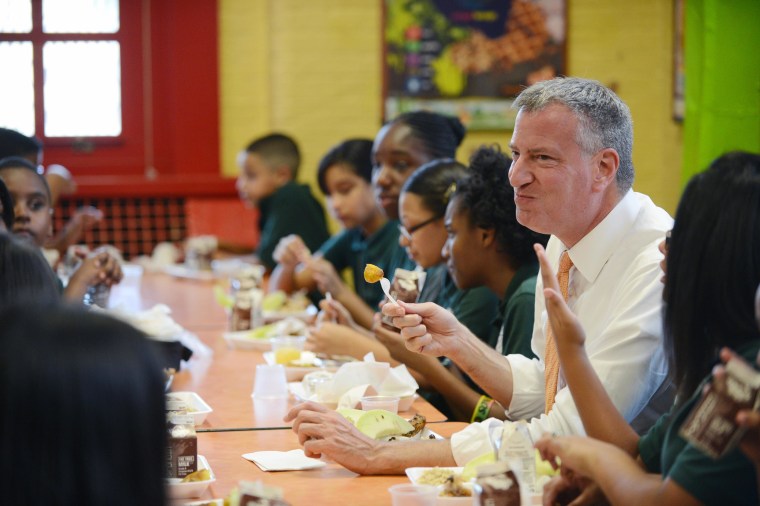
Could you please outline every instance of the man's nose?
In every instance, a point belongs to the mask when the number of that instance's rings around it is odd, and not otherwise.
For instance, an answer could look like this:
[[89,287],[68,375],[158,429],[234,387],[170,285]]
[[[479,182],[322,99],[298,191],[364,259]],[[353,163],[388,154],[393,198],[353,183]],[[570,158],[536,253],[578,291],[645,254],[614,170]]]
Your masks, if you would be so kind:
[[530,181],[530,175],[528,170],[524,163],[520,159],[512,161],[508,174],[509,183],[514,189],[522,186]]

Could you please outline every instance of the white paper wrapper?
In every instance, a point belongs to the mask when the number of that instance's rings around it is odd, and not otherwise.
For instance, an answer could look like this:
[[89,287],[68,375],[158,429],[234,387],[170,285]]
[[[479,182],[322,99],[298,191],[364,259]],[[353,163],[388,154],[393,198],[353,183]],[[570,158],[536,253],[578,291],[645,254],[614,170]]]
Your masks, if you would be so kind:
[[194,334],[186,330],[172,319],[170,308],[163,304],[158,304],[147,310],[129,312],[114,308],[105,312],[136,327],[154,340],[168,342],[180,341],[183,345],[192,351],[194,356],[201,357],[212,355],[212,350],[207,346]]
[[339,407],[356,407],[363,395],[389,395],[402,397],[414,394],[419,386],[403,364],[392,369],[387,362],[376,362],[373,353],[368,353],[362,362],[352,362],[342,365],[335,374],[330,382],[321,387],[318,402],[329,403],[338,403]]

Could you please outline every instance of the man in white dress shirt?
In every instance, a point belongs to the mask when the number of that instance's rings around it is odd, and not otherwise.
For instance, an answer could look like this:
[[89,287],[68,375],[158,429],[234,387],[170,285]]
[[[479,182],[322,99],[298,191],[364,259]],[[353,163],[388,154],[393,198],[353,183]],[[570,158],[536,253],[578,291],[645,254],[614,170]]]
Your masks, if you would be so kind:
[[[619,410],[637,429],[644,430],[670,405],[666,361],[662,353],[660,256],[657,246],[673,223],[669,215],[645,196],[633,192],[632,125],[629,109],[614,93],[597,82],[573,78],[560,78],[530,86],[515,101],[518,113],[511,143],[513,162],[509,175],[515,194],[518,221],[534,231],[551,234],[546,252],[556,272],[561,254],[566,250],[573,264],[569,272],[568,303],[586,330],[586,348],[591,362]],[[447,356],[504,407],[512,420],[526,420],[534,439],[546,431],[564,435],[585,433],[568,388],[564,384],[560,373],[553,404],[545,405],[545,354],[547,318],[540,275],[537,286],[532,348],[538,360],[516,355],[505,357],[483,344],[449,313],[434,304],[386,304],[382,312],[393,317],[409,349],[434,356]],[[460,465],[492,449],[491,442],[500,433],[503,423],[493,419],[473,424],[444,442],[426,441],[388,444],[369,440],[336,415],[315,404],[309,403],[295,407],[289,415],[307,455],[325,454],[353,471],[366,474],[401,473],[409,466]]]

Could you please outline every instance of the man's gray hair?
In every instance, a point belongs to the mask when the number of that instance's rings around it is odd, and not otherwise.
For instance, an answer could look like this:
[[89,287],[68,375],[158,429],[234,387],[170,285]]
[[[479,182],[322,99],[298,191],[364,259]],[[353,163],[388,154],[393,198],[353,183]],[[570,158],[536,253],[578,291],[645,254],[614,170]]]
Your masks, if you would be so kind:
[[579,127],[576,142],[589,155],[606,148],[616,149],[620,160],[616,178],[617,188],[622,195],[632,187],[634,177],[634,169],[632,160],[633,130],[631,114],[629,108],[614,92],[597,81],[578,78],[561,77],[537,83],[522,91],[512,104],[514,108],[527,112],[537,112],[553,104],[561,104],[573,111],[578,120]]

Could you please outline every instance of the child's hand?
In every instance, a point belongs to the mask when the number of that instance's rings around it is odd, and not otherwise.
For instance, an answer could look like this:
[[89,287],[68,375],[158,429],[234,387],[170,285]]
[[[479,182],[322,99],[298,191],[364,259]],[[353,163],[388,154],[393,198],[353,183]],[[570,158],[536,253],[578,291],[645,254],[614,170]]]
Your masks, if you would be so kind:
[[331,292],[333,296],[340,299],[343,291],[346,286],[332,264],[328,261],[322,258],[315,257],[308,263],[308,267],[312,273],[313,278],[317,285],[317,287],[321,293]]
[[333,298],[331,297],[319,301],[320,311],[318,317],[318,322],[330,322],[353,327],[356,325],[349,311],[339,302]]
[[89,287],[101,284],[112,286],[120,282],[123,276],[119,261],[105,250],[100,249],[91,253],[85,257],[79,267],[72,275],[64,292],[64,297],[69,300],[82,302],[81,301]]
[[569,353],[577,353],[584,352],[585,332],[578,319],[569,308],[561,293],[557,278],[550,265],[544,248],[538,244],[534,246],[539,261],[541,274],[544,285],[544,294],[549,321],[553,331],[558,350],[561,357],[565,356]]
[[276,262],[284,267],[293,269],[300,263],[308,261],[312,254],[301,238],[297,235],[292,234],[284,237],[280,240],[273,253],[273,257]]
[[123,279],[123,273],[119,261],[105,249],[97,249],[93,254],[97,259],[100,268],[99,277],[99,282],[111,286],[118,284]]

